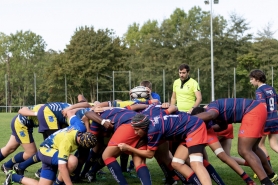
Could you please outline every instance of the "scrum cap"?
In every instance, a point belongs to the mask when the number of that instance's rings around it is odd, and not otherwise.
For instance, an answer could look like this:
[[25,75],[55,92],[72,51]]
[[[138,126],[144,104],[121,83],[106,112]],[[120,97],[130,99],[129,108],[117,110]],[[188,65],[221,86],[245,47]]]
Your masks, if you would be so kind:
[[80,133],[80,139],[79,143],[82,147],[87,148],[92,148],[96,146],[97,142],[96,136],[93,134],[89,132],[84,132],[86,133]]
[[131,125],[136,128],[140,128],[144,130],[144,131],[148,130],[149,125],[150,121],[148,117],[146,115],[140,114],[136,114],[132,119]]

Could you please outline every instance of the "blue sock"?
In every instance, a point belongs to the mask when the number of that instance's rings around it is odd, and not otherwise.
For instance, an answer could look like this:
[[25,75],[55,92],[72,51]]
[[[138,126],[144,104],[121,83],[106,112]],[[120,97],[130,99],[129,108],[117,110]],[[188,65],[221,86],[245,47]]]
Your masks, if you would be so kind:
[[125,178],[122,173],[121,168],[119,164],[114,157],[111,157],[109,158],[104,161],[108,169],[111,173],[115,180],[121,185],[126,185],[128,184]]
[[21,181],[24,176],[23,175],[19,175],[15,173],[16,174],[12,174],[12,181],[14,182],[21,183]]
[[18,167],[22,170],[24,170],[28,167],[32,165],[41,161],[38,156],[38,152],[35,154],[34,155],[23,162],[19,163]]
[[149,170],[145,164],[140,165],[139,168],[138,166],[136,170],[137,172],[137,176],[138,176],[140,180],[143,185],[152,185],[151,178]]
[[187,182],[189,183],[193,183],[191,184],[197,185],[201,184],[201,183],[198,178],[196,174],[194,172],[187,178]]
[[81,175],[81,176],[85,176],[86,172],[87,173],[94,163],[94,159],[95,159],[97,155],[91,148],[89,155],[85,164],[82,170]]
[[0,161],[1,161],[7,157],[4,157],[0,149]]
[[208,161],[204,160],[203,159],[203,163],[209,174],[211,178],[215,181],[217,185],[225,185],[225,184],[219,175],[214,168]]
[[66,184],[62,181],[58,180],[58,178],[56,178],[56,181],[52,184],[55,185],[64,185]]
[[15,165],[13,164],[19,163],[25,160],[23,158],[23,153],[25,152],[19,152],[19,153],[15,155],[15,156],[5,163],[5,167],[10,168],[11,168]]

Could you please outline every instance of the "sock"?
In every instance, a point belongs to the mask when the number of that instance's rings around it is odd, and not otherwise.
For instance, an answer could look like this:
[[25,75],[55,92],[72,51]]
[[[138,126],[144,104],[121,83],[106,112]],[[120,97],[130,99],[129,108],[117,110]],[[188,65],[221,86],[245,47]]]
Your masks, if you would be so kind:
[[0,161],[1,161],[7,157],[4,157],[0,149]]
[[248,162],[245,160],[244,165],[245,166],[249,166]]
[[134,169],[134,164],[133,160],[130,160],[130,163],[128,169],[130,170]]
[[23,153],[25,152],[19,152],[19,153],[15,155],[15,156],[5,163],[5,167],[10,168],[11,168],[15,165],[13,164],[19,163],[25,160],[23,158]]
[[127,172],[127,167],[129,155],[125,153],[122,153],[120,156],[120,164],[122,172]]
[[165,164],[158,160],[157,161],[166,179],[170,177],[171,176],[171,172],[170,171]]
[[269,175],[268,176],[270,179],[274,177],[275,175],[274,171],[273,173],[272,173]]
[[104,161],[103,161],[101,156],[97,157],[99,158],[93,163],[91,170],[87,173],[91,174],[95,174],[101,169],[105,166]]
[[270,166],[271,168],[272,166],[270,160],[270,156],[267,156],[267,160]]
[[143,164],[139,165],[136,169],[137,175],[139,178],[141,182],[141,184],[146,185],[152,185],[151,178],[149,170],[145,164]]
[[121,168],[119,164],[114,157],[109,157],[111,158],[107,158],[104,162],[114,178],[120,185],[126,185],[128,184],[125,178],[122,173]]
[[[170,162],[166,168],[166,170],[170,171],[166,173],[169,173],[170,175],[169,179],[170,178],[171,178],[175,180],[181,180],[183,184],[184,182],[184,184],[188,183],[187,179],[179,172],[172,167],[172,166]],[[175,178],[178,177],[178,179]]]
[[64,185],[66,184],[62,181],[60,181],[57,177],[56,180],[53,184],[54,185]]
[[95,159],[97,155],[91,148],[89,155],[85,164],[82,170],[81,175],[81,176],[85,176],[85,175],[93,165],[94,163],[94,159]]
[[265,179],[264,177],[264,179],[260,181],[262,185],[273,185],[273,184],[267,176]]
[[240,175],[243,180],[247,183],[249,182],[253,182],[253,181],[244,171],[243,174]]
[[201,184],[201,183],[198,178],[196,174],[193,172],[187,179],[188,183],[194,183],[192,184],[197,185]]
[[19,175],[15,173],[16,174],[12,174],[12,180],[13,182],[17,182],[17,183],[21,184],[21,181],[24,176],[23,175]]
[[176,170],[174,170],[175,175],[177,175],[180,180],[181,180],[183,184],[185,184],[189,183],[188,179],[185,178],[181,173]]
[[203,162],[203,163],[209,174],[211,178],[215,181],[217,185],[225,185],[225,184],[219,175],[214,168],[209,162],[204,159]]
[[41,161],[38,156],[38,152],[31,157],[24,161],[20,163],[19,163],[18,167],[22,170],[24,170],[28,167],[32,165]]
[[74,181],[78,180],[79,179],[79,175],[82,169],[84,163],[82,163],[78,162],[78,164],[76,168],[70,175],[71,179]]

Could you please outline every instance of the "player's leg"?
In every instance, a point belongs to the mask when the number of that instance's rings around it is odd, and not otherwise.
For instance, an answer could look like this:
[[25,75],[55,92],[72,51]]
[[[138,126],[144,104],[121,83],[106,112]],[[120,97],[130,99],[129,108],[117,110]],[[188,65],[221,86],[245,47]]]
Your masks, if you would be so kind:
[[171,152],[169,150],[169,142],[167,141],[168,142],[164,142],[159,145],[157,151],[156,151],[154,156],[158,163],[160,167],[164,174],[165,178],[165,184],[174,184],[179,177],[184,183],[186,178],[184,177],[173,168],[171,164],[172,162],[173,157]]
[[268,135],[269,139],[269,142],[271,149],[277,153],[278,153],[278,133],[272,133]]
[[15,136],[11,135],[9,140],[6,145],[5,147],[4,145],[3,149],[2,147],[0,151],[1,155],[0,153],[1,157],[1,161],[6,158],[9,154],[13,153],[20,145],[21,144],[17,142],[15,138]]
[[[69,174],[72,174],[78,165],[78,158],[76,156],[72,155],[70,155],[68,159],[67,166],[67,167]],[[63,181],[61,173],[59,173],[53,185],[65,184],[63,182]]]
[[[28,185],[38,185],[39,182],[37,180],[30,178],[25,177],[21,175],[16,174],[15,171],[11,170],[7,173],[6,178],[3,184],[4,185],[10,185],[14,183],[12,182],[18,182],[19,184]],[[46,185],[48,185],[47,183]],[[49,185],[51,185],[50,183]]]
[[188,157],[189,156],[187,147],[181,144],[178,148],[177,148],[172,161],[172,167],[179,172],[181,175],[187,179],[181,179],[181,180],[186,182],[183,183],[201,184],[198,178],[193,170],[186,164],[185,165],[185,161]]
[[148,167],[146,165],[146,159],[134,154],[133,154],[132,158],[134,163],[137,174],[138,177],[143,185],[150,185],[152,184],[151,179],[150,173]]
[[226,154],[226,153],[219,142],[212,142],[214,143],[210,143],[209,146],[211,149],[220,160],[225,163],[237,173],[247,184],[254,183],[254,182],[245,172],[238,164],[233,158]]
[[126,179],[125,178],[122,173],[121,168],[119,164],[116,159],[120,154],[121,152],[118,146],[107,146],[102,155],[103,160],[108,169],[113,175],[114,179],[120,184],[122,185],[126,185],[127,183]]

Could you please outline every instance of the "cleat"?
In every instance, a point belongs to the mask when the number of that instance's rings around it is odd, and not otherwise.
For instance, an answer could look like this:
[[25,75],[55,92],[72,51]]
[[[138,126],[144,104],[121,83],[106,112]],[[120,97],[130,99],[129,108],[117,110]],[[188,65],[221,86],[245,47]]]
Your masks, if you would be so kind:
[[137,176],[129,172],[123,172],[121,173],[125,176],[123,177],[130,178],[137,178]]
[[23,170],[18,167],[19,165],[19,163],[17,163],[13,166],[13,170],[19,175],[24,175],[24,171],[26,170]]
[[15,174],[15,171],[11,170],[9,170],[6,175],[6,178],[3,184],[1,185],[12,185],[13,183],[12,179],[12,175]]
[[5,164],[1,165],[1,171],[3,171],[7,176],[7,173],[11,170],[13,169],[11,168],[4,167],[6,166],[4,165]]
[[99,170],[97,173],[97,175],[102,176],[100,175],[105,175],[107,173],[102,170]]
[[278,181],[278,175],[276,173],[271,179],[270,177],[270,181],[274,183],[277,183]]
[[94,173],[87,173],[86,172],[85,177],[88,181],[88,182],[92,182],[96,181],[96,174]]
[[254,180],[255,179],[259,178],[256,176],[258,175],[254,173],[253,178],[254,176]]
[[131,159],[130,163],[129,168],[128,166],[127,172],[130,172],[134,170],[134,163]]
[[36,173],[35,171],[35,176],[36,178],[40,178],[40,175],[41,171],[39,169]]

